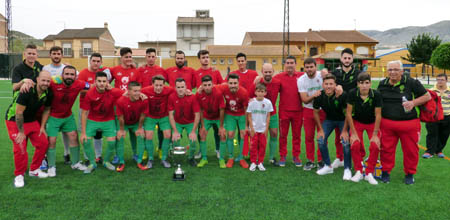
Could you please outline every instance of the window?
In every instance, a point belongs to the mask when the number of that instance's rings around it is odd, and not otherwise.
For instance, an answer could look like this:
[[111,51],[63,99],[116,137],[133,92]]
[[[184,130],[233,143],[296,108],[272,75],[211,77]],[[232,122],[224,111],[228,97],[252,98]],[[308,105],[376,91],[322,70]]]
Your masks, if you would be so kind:
[[84,43],[82,44],[83,56],[88,56],[92,54],[92,43]]
[[310,57],[317,55],[318,53],[318,49],[315,47],[311,47],[310,50],[309,56],[312,56]]
[[223,58],[220,59],[220,64],[224,64],[225,62]]
[[170,57],[170,48],[164,47],[163,48],[162,46],[160,55],[163,57]]
[[277,59],[273,58],[275,59],[272,59],[272,64],[277,64]]
[[268,63],[268,59],[263,59],[263,64],[266,63]]
[[335,51],[341,51],[345,49],[343,46],[337,46],[335,49]]
[[206,38],[207,36],[207,26],[203,25],[201,26],[200,27],[200,37],[202,38]]
[[228,64],[231,64],[229,65],[233,64],[233,58],[228,58]]
[[190,50],[195,51],[199,51],[200,49],[200,44],[196,43],[191,43],[190,46]]
[[357,48],[357,54],[368,55],[369,53],[369,51],[368,47],[361,46]]
[[213,60],[212,58],[212,63],[213,65],[217,64],[217,60],[214,58]]
[[191,37],[191,26],[189,25],[184,25],[183,29],[184,27],[184,37]]
[[72,44],[70,43],[63,43],[63,56],[68,56],[68,57],[72,56]]

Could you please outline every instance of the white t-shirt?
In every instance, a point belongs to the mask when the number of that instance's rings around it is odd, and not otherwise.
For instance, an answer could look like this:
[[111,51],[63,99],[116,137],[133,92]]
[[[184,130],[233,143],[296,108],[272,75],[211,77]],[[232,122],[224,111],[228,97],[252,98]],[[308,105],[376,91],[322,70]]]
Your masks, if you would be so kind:
[[[320,71],[317,71],[314,78],[309,78],[307,74],[304,74],[297,80],[298,92],[307,92],[308,96],[312,96],[316,91],[322,90],[322,82],[323,82]],[[313,109],[313,105],[312,100],[310,103],[306,104],[303,103],[303,107],[310,108],[308,109]]]
[[52,64],[48,64],[43,67],[43,70],[45,70],[51,73],[51,76],[61,76],[63,69],[66,66],[63,64],[58,65],[60,66],[55,66]]
[[274,111],[271,101],[269,99],[265,98],[261,101],[256,100],[256,98],[255,98],[250,101],[246,112],[251,113],[253,127],[255,131],[261,133],[265,131],[267,126],[266,122],[267,118],[267,115]]

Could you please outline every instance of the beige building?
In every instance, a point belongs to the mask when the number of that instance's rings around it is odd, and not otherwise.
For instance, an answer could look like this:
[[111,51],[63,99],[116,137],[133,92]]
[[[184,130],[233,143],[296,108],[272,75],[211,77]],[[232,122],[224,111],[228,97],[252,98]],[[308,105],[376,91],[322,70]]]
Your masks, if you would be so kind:
[[0,15],[0,53],[7,53],[8,51],[8,37],[7,22],[6,18],[1,14]]
[[160,56],[166,58],[175,56],[176,48],[177,48],[176,43],[178,42],[174,41],[144,41],[142,42],[138,42],[138,48],[141,49],[154,48],[157,52],[157,56]]
[[176,46],[177,50],[181,50],[185,52],[186,56],[195,56],[199,50],[204,49],[209,45],[214,45],[214,19],[209,14],[209,10],[196,10],[196,17],[177,17],[177,37]]

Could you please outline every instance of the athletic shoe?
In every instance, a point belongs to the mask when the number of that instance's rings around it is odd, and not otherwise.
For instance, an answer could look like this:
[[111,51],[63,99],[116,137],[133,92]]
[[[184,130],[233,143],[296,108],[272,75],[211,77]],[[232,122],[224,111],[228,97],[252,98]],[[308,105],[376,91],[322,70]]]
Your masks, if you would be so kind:
[[249,168],[249,167],[248,163],[244,160],[240,160],[239,163],[241,167],[245,169]]
[[91,164],[89,165],[88,165],[84,171],[84,174],[89,174],[93,172],[96,168],[96,165],[92,164]]
[[73,170],[77,169],[81,171],[87,170],[86,169],[87,167],[80,162],[77,163],[73,165],[71,165],[71,167]]
[[103,160],[101,156],[99,157],[98,157],[95,159],[97,164],[103,164]]
[[114,156],[113,161],[112,159],[111,164],[115,164],[113,165],[119,164],[119,160],[118,156]]
[[164,168],[170,168],[171,166],[171,164],[166,160],[162,160],[161,163],[162,164]]
[[50,167],[47,171],[48,177],[55,177],[56,175],[56,167]]
[[228,159],[227,163],[226,164],[227,169],[228,168],[232,168],[234,163],[234,159]]
[[23,175],[19,175],[17,176],[16,176],[14,180],[14,184],[15,188],[20,188],[24,187],[24,177]]
[[385,183],[389,183],[390,181],[390,174],[386,171],[382,171],[381,180]]
[[153,160],[148,160],[147,165],[147,169],[151,169],[153,166]]
[[308,160],[303,169],[306,171],[310,171],[311,169],[315,168],[315,164]]
[[278,162],[275,158],[271,158],[273,159],[269,160],[269,163],[273,165],[274,166],[280,166]]
[[103,166],[109,170],[114,171],[115,170],[115,166],[109,162],[105,162],[104,161]]
[[415,183],[415,181],[413,175],[414,174],[409,174],[405,176],[405,184],[410,185]]
[[197,159],[203,158],[202,157],[202,155],[200,151],[196,154],[195,154],[194,158]]
[[441,152],[437,154],[437,157],[439,158],[443,158],[446,156]]
[[250,168],[249,166],[249,170],[253,172],[254,171],[256,170],[257,165],[255,163],[251,163]]
[[369,183],[373,185],[377,185],[378,183],[373,176],[372,173],[367,174],[364,178],[364,180],[368,181]]
[[338,158],[336,158],[331,165],[332,168],[335,169],[339,167],[343,167],[344,166],[344,162],[342,161]]
[[352,176],[351,181],[356,182],[358,182],[363,179],[363,176],[361,172],[359,171],[357,171],[353,177]]
[[226,168],[227,167],[225,161],[226,160],[219,160],[219,167],[222,168]]
[[133,157],[133,159],[136,163],[138,160],[138,155],[134,154]]
[[47,158],[44,158],[41,164],[40,169],[43,170],[47,170],[48,169],[48,165]]
[[332,174],[333,172],[333,168],[329,166],[324,166],[324,167],[316,171],[317,174],[320,175]]
[[265,166],[264,168],[263,163],[259,163],[261,164],[258,164],[258,169],[261,171],[266,171]]
[[195,159],[193,158],[192,158],[188,160],[189,165],[193,167],[196,167],[197,165],[197,163]]
[[216,150],[216,155],[219,160],[220,158],[220,151],[218,150]]
[[351,180],[352,176],[351,170],[348,168],[347,167],[344,171],[343,180]]
[[148,157],[148,153],[146,149],[143,154],[143,156],[142,160],[146,160]]
[[138,163],[137,166],[139,169],[144,170],[150,169],[148,167],[143,165],[140,163]]
[[123,171],[125,166],[123,165],[125,164],[120,164],[116,167],[116,171],[118,172],[122,172]]
[[286,157],[280,157],[279,166],[281,167],[285,167],[286,161]]
[[427,159],[431,158],[434,156],[432,154],[428,153],[424,153],[422,156],[422,158]]
[[83,163],[83,165],[87,166],[90,165],[90,161],[86,159]]
[[319,161],[317,166],[318,170],[319,170],[325,166],[325,163],[323,161]]
[[43,178],[47,178],[48,176],[48,174],[39,169],[38,169],[31,171],[30,169],[29,174],[29,176]]
[[302,162],[301,161],[298,157],[294,157],[293,162],[294,163],[296,167],[301,167],[302,166]]
[[71,164],[70,155],[68,154],[66,155],[64,155],[64,164],[69,165]]
[[202,168],[200,167],[204,167],[207,163],[208,165],[208,161],[204,159],[201,159],[199,163],[198,162],[197,167]]

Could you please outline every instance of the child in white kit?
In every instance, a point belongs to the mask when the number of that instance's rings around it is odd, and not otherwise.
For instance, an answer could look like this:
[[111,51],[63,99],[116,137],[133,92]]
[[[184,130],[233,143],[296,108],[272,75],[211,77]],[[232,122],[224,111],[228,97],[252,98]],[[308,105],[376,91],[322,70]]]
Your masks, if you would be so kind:
[[255,88],[255,92],[256,98],[250,101],[247,109],[249,126],[248,130],[250,131],[251,141],[250,158],[251,164],[249,168],[250,171],[255,171],[257,166],[260,171],[265,171],[263,164],[266,148],[266,144],[267,140],[266,138],[268,131],[270,118],[270,114],[273,110],[273,106],[270,100],[264,97],[267,93],[265,84],[258,83]]

